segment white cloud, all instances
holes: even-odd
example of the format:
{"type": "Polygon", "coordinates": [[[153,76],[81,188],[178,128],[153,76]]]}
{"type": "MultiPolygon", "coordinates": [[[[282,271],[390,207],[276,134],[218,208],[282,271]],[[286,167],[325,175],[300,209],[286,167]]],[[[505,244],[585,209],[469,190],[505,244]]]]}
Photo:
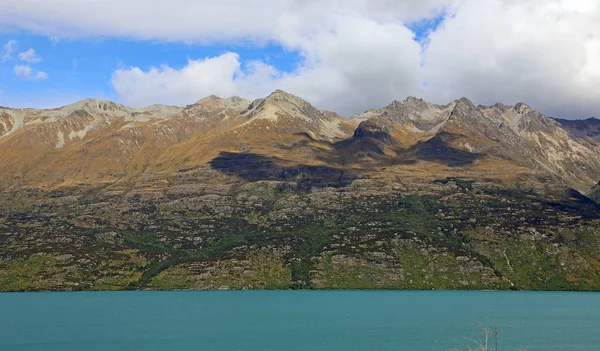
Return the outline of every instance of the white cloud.
{"type": "Polygon", "coordinates": [[[272,41],[301,54],[303,60],[293,72],[280,72],[260,60],[243,66],[235,53],[189,61],[185,67],[177,68],[166,66],[145,70],[133,66],[115,71],[111,82],[124,103],[137,105],[157,102],[187,104],[209,94],[261,97],[278,87],[304,97],[319,107],[333,109],[348,114],[379,106],[408,95],[423,96],[437,102],[445,102],[464,95],[479,103],[526,101],[543,112],[556,116],[583,117],[600,114],[600,3],[596,0],[236,0],[172,0],[167,3],[157,0],[59,0],[48,2],[33,0],[5,0],[0,3],[0,12],[14,15],[0,17],[0,27],[15,27],[58,38],[67,37],[106,36],[200,43],[215,40],[231,43],[244,39],[259,44],[272,41]],[[403,24],[442,12],[453,13],[432,36],[424,53],[403,24]]]}
{"type": "Polygon", "coordinates": [[[44,80],[48,78],[48,74],[46,72],[40,71],[36,71],[35,75],[35,79],[38,80],[44,80]]]}
{"type": "Polygon", "coordinates": [[[139,39],[181,40],[194,42],[207,40],[239,38],[256,38],[271,39],[275,34],[273,30],[281,17],[289,13],[303,13],[305,19],[320,20],[336,13],[361,14],[369,18],[410,20],[424,16],[445,6],[452,6],[462,0],[296,0],[171,0],[167,2],[160,0],[60,0],[50,1],[28,0],[3,0],[0,4],[0,13],[10,13],[11,16],[0,16],[0,26],[22,28],[55,38],[94,35],[128,37],[139,39]]]}
{"type": "Polygon", "coordinates": [[[29,80],[44,80],[48,78],[48,74],[47,73],[42,71],[38,71],[32,68],[31,66],[27,65],[17,65],[15,66],[14,67],[14,71],[17,76],[22,77],[29,80]]]}
{"type": "Polygon", "coordinates": [[[196,61],[191,59],[186,66],[179,70],[166,66],[151,69],[143,72],[140,68],[134,67],[115,71],[112,78],[112,84],[125,103],[132,105],[146,105],[159,102],[180,105],[185,105],[191,102],[198,100],[198,96],[204,96],[212,94],[227,96],[236,93],[236,84],[234,80],[234,74],[239,71],[240,64],[238,55],[233,53],[227,53],[220,56],[196,61]]]}
{"type": "Polygon", "coordinates": [[[242,70],[238,54],[230,53],[203,60],[190,60],[185,67],[178,69],[165,66],[144,71],[136,66],[116,71],[112,79],[113,86],[126,104],[143,105],[159,102],[183,105],[193,102],[206,95],[215,94],[224,96],[239,95],[251,98],[264,96],[277,88],[281,88],[305,98],[321,107],[349,114],[373,104],[385,104],[402,94],[406,94],[419,86],[419,81],[412,74],[419,69],[419,45],[412,40],[412,33],[399,23],[380,24],[369,20],[340,17],[333,22],[334,31],[324,28],[316,30],[311,38],[285,32],[283,42],[304,53],[305,61],[295,72],[289,73],[278,72],[275,68],[262,62],[253,62],[242,70]]]}
{"type": "Polygon", "coordinates": [[[158,101],[180,104],[190,103],[207,94],[227,95],[239,95],[252,98],[264,96],[279,87],[305,98],[319,106],[348,114],[375,104],[385,104],[402,94],[408,93],[420,83],[412,74],[419,69],[419,45],[412,40],[412,33],[399,22],[381,23],[359,17],[337,16],[321,27],[315,27],[310,33],[296,30],[296,26],[305,28],[301,17],[289,14],[280,21],[278,34],[280,42],[292,49],[298,50],[304,54],[305,62],[293,73],[283,73],[262,62],[254,62],[242,71],[238,56],[232,53],[209,59],[189,62],[187,66],[179,70],[168,67],[154,68],[146,72],[136,67],[116,71],[111,82],[125,103],[140,105],[153,103],[158,101]]]}
{"type": "Polygon", "coordinates": [[[19,53],[18,58],[22,61],[30,63],[36,63],[42,61],[42,58],[38,55],[37,54],[33,48],[31,48],[26,51],[19,53]]]}
{"type": "Polygon", "coordinates": [[[18,76],[28,77],[32,75],[33,70],[30,66],[26,65],[16,65],[14,68],[15,74],[18,76]]]}
{"type": "MultiPolygon", "coordinates": [[[[413,34],[399,22],[379,22],[356,16],[340,16],[331,20],[326,27],[320,28],[309,35],[287,33],[282,41],[304,53],[306,61],[294,74],[281,76],[276,85],[306,98],[320,107],[334,110],[344,114],[351,114],[369,107],[384,105],[401,96],[405,96],[418,90],[420,85],[418,75],[420,60],[420,46],[412,40],[413,34]]],[[[297,18],[296,23],[303,23],[302,18],[297,18]]]]}
{"type": "Polygon", "coordinates": [[[600,114],[600,7],[597,1],[581,0],[555,1],[533,0],[519,1],[481,0],[464,3],[454,18],[448,19],[442,29],[431,35],[431,43],[425,55],[425,67],[423,72],[430,86],[426,94],[430,98],[440,102],[466,95],[478,103],[489,104],[498,101],[513,103],[523,100],[553,116],[586,117],[600,114]]]}
{"type": "Polygon", "coordinates": [[[0,62],[5,62],[11,59],[16,46],[17,42],[16,40],[10,40],[4,44],[3,49],[1,53],[0,60],[0,62]]]}

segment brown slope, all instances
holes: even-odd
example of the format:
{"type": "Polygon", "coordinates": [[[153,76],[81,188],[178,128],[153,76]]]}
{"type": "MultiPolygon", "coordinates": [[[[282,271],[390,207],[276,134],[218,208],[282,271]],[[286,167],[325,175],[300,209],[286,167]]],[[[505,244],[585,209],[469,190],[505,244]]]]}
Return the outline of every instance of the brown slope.
{"type": "Polygon", "coordinates": [[[223,152],[236,153],[248,153],[275,156],[295,162],[319,163],[320,156],[328,155],[332,148],[332,143],[351,134],[356,125],[334,114],[320,111],[305,101],[288,93],[278,90],[264,99],[255,100],[244,108],[226,109],[222,113],[227,115],[226,122],[201,134],[168,148],[157,160],[156,170],[169,173],[181,170],[191,170],[209,162],[223,152]]]}
{"type": "Polygon", "coordinates": [[[535,111],[522,102],[512,108],[502,109],[494,108],[481,110],[488,117],[499,117],[501,123],[499,128],[512,130],[516,136],[509,145],[511,153],[509,156],[537,169],[545,170],[566,180],[568,184],[581,191],[587,189],[600,178],[600,159],[597,155],[600,150],[597,145],[592,144],[587,139],[576,137],[555,120],[535,111]]]}
{"type": "Polygon", "coordinates": [[[3,136],[0,140],[0,162],[4,170],[0,175],[5,187],[17,186],[54,187],[78,185],[111,184],[117,182],[136,182],[142,179],[162,179],[186,169],[192,169],[206,164],[223,152],[246,152],[282,157],[293,162],[322,163],[331,148],[332,143],[351,134],[356,125],[331,112],[318,110],[305,101],[282,91],[277,91],[263,99],[251,101],[236,97],[226,99],[210,96],[182,109],[176,109],[156,105],[143,109],[132,109],[112,102],[88,100],[54,110],[9,110],[2,115],[3,136]]]}
{"type": "Polygon", "coordinates": [[[157,105],[142,109],[133,109],[108,101],[86,100],[54,110],[0,109],[0,179],[5,186],[59,186],[124,182],[137,182],[141,179],[161,179],[206,165],[224,153],[261,155],[285,162],[309,165],[348,165],[369,170],[381,160],[387,164],[414,165],[424,161],[423,170],[438,164],[449,166],[478,167],[489,162],[506,163],[558,177],[576,189],[588,189],[600,179],[600,161],[597,156],[598,145],[565,127],[566,123],[554,120],[535,111],[525,104],[484,106],[477,107],[464,98],[445,105],[435,105],[413,97],[345,120],[333,112],[319,110],[300,98],[279,90],[265,98],[252,101],[236,97],[226,99],[210,96],[182,109],[157,105]]]}
{"type": "Polygon", "coordinates": [[[349,162],[365,163],[368,159],[373,160],[384,158],[389,160],[395,158],[404,150],[413,146],[419,142],[426,140],[433,135],[437,129],[447,118],[453,106],[449,105],[445,106],[430,104],[421,99],[410,97],[403,101],[395,101],[383,108],[370,111],[351,117],[350,120],[360,124],[352,137],[339,144],[339,150],[349,162]]]}
{"type": "Polygon", "coordinates": [[[559,177],[575,188],[583,191],[595,183],[600,174],[600,160],[596,156],[599,148],[587,140],[576,136],[563,128],[560,123],[533,110],[522,102],[513,107],[500,104],[488,107],[484,106],[477,107],[465,97],[445,106],[433,105],[418,99],[410,98],[401,103],[395,102],[386,108],[370,111],[351,119],[362,121],[353,139],[344,145],[372,155],[394,155],[402,162],[423,160],[465,165],[486,158],[509,161],[518,166],[523,166],[559,177]]]}
{"type": "Polygon", "coordinates": [[[0,177],[5,187],[19,184],[30,186],[55,186],[89,182],[114,181],[125,175],[125,167],[139,147],[139,139],[133,127],[150,123],[159,119],[167,119],[181,108],[157,105],[141,109],[133,109],[112,102],[89,99],[55,109],[45,110],[23,109],[3,109],[0,114],[12,125],[11,129],[0,137],[0,163],[3,167],[0,177]]]}

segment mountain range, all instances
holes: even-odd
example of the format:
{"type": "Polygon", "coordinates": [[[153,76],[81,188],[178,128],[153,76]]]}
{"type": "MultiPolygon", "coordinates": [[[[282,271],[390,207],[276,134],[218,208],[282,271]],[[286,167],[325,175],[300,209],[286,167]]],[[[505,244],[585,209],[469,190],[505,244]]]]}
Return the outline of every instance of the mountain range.
{"type": "Polygon", "coordinates": [[[185,107],[157,105],[134,109],[114,102],[89,99],[59,108],[45,110],[0,108],[0,290],[211,289],[279,288],[498,289],[600,290],[600,119],[564,120],[545,116],[526,104],[477,106],[465,97],[441,106],[412,97],[347,118],[315,107],[298,97],[279,90],[262,99],[208,97],[185,107]]]}

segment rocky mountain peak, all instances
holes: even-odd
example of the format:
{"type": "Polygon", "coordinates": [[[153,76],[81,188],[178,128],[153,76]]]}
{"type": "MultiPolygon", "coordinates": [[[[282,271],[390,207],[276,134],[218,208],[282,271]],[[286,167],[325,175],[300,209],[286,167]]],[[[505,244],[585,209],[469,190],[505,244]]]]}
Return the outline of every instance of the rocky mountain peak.
{"type": "Polygon", "coordinates": [[[421,110],[425,110],[431,107],[431,104],[425,101],[424,99],[411,96],[410,96],[404,101],[404,105],[413,109],[421,110]]]}
{"type": "Polygon", "coordinates": [[[192,115],[210,113],[231,109],[235,110],[246,109],[250,105],[251,101],[237,96],[233,96],[225,99],[215,95],[210,95],[191,105],[186,106],[181,113],[188,116],[192,115]]]}
{"type": "Polygon", "coordinates": [[[220,100],[221,104],[224,108],[233,109],[244,109],[248,107],[250,105],[251,101],[247,99],[242,98],[238,96],[231,96],[233,97],[225,98],[220,100]]]}
{"type": "Polygon", "coordinates": [[[464,106],[470,108],[476,108],[476,107],[473,102],[469,99],[465,97],[461,97],[460,99],[455,100],[456,107],[457,106],[464,106]]]}
{"type": "Polygon", "coordinates": [[[286,92],[280,89],[278,89],[272,93],[264,99],[268,103],[279,103],[281,102],[300,106],[301,105],[310,105],[308,102],[292,94],[286,92]]]}
{"type": "Polygon", "coordinates": [[[316,108],[306,101],[294,95],[288,93],[282,90],[278,89],[265,98],[256,100],[249,105],[250,115],[255,116],[259,114],[264,114],[264,117],[272,118],[271,114],[282,113],[292,117],[307,120],[321,119],[325,118],[324,114],[316,108]]]}
{"type": "MultiPolygon", "coordinates": [[[[397,123],[414,127],[422,131],[427,130],[442,122],[447,116],[450,107],[432,104],[420,98],[410,96],[401,101],[395,100],[388,105],[380,109],[370,110],[358,115],[353,116],[349,119],[357,123],[372,119],[380,119],[380,122],[387,121],[385,124],[391,126],[388,122],[397,123]]],[[[412,131],[415,132],[414,128],[412,131]]]]}
{"type": "Polygon", "coordinates": [[[514,107],[515,110],[520,114],[526,114],[534,110],[528,105],[522,102],[518,102],[514,107]]]}
{"type": "Polygon", "coordinates": [[[479,110],[468,98],[464,97],[454,101],[452,109],[450,116],[462,116],[471,115],[478,112],[479,110]]]}
{"type": "Polygon", "coordinates": [[[203,98],[192,104],[186,106],[185,109],[187,109],[191,108],[195,106],[220,106],[221,102],[223,99],[220,97],[216,95],[210,95],[203,98]]]}
{"type": "Polygon", "coordinates": [[[401,115],[410,119],[415,119],[414,116],[419,115],[425,111],[431,109],[433,105],[420,98],[409,97],[403,101],[396,100],[387,106],[383,108],[384,112],[382,113],[385,115],[401,115]],[[411,118],[408,116],[413,116],[413,118],[411,118]]]}
{"type": "Polygon", "coordinates": [[[513,107],[500,102],[499,102],[495,104],[491,106],[491,107],[496,109],[502,112],[508,111],[509,110],[513,108],[513,107]]]}
{"type": "Polygon", "coordinates": [[[413,96],[408,96],[404,101],[404,103],[409,104],[423,104],[423,103],[427,104],[427,103],[424,99],[415,97],[413,96]]]}
{"type": "Polygon", "coordinates": [[[285,91],[280,89],[276,89],[275,91],[270,94],[269,95],[267,98],[273,98],[277,99],[288,98],[293,97],[293,95],[288,93],[285,91]]]}
{"type": "Polygon", "coordinates": [[[108,113],[118,111],[126,111],[127,109],[124,105],[116,103],[112,101],[108,100],[99,100],[91,98],[90,99],[86,99],[67,106],[63,107],[63,109],[71,111],[76,110],[84,110],[90,112],[103,112],[108,113]]]}
{"type": "Polygon", "coordinates": [[[341,125],[352,125],[333,112],[319,110],[306,101],[294,95],[279,89],[262,99],[257,99],[247,105],[246,110],[241,114],[247,121],[241,125],[245,128],[258,128],[258,130],[269,130],[273,133],[279,132],[284,134],[297,133],[308,133],[312,138],[319,139],[321,138],[328,139],[336,138],[348,134],[341,129],[341,125]]]}

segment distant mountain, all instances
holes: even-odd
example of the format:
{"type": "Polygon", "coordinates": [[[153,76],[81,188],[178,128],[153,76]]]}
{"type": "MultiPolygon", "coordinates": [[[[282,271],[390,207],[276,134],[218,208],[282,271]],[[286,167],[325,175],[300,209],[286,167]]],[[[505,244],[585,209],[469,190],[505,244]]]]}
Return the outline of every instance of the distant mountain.
{"type": "Polygon", "coordinates": [[[591,118],[583,120],[574,120],[556,119],[557,122],[561,124],[561,126],[570,132],[575,137],[586,139],[592,143],[596,144],[600,144],[600,119],[594,118],[591,118]]]}
{"type": "MultiPolygon", "coordinates": [[[[3,167],[0,178],[7,185],[15,184],[50,187],[81,183],[93,184],[135,179],[147,171],[169,174],[181,168],[192,167],[208,162],[222,151],[253,151],[269,153],[285,151],[285,146],[308,140],[332,140],[349,135],[356,126],[333,113],[320,111],[303,100],[282,91],[277,91],[263,99],[251,101],[236,97],[226,99],[210,96],[184,108],[156,105],[140,109],[133,109],[108,101],[86,100],[54,110],[12,109],[0,110],[3,132],[0,136],[0,163],[3,167]]],[[[306,156],[310,159],[310,151],[305,149],[306,156]]]]}
{"type": "Polygon", "coordinates": [[[470,161],[473,156],[502,159],[511,161],[522,166],[553,174],[567,181],[570,185],[582,190],[589,188],[600,176],[599,144],[591,136],[596,125],[595,120],[589,120],[578,131],[585,130],[585,135],[573,133],[573,128],[578,122],[556,121],[533,110],[526,104],[520,103],[513,107],[500,104],[476,107],[472,102],[465,98],[453,102],[444,106],[431,104],[417,98],[409,98],[402,102],[395,101],[383,109],[368,111],[350,119],[360,123],[355,138],[354,144],[361,143],[361,151],[375,151],[375,154],[394,154],[414,159],[424,158],[445,159],[449,162],[465,163],[470,161]]]}
{"type": "Polygon", "coordinates": [[[7,185],[15,183],[51,187],[77,183],[110,182],[142,176],[143,170],[168,174],[183,168],[195,167],[206,163],[223,151],[254,152],[272,156],[283,155],[296,161],[318,163],[323,159],[334,159],[361,164],[353,158],[364,156],[375,158],[383,155],[404,160],[443,160],[460,164],[471,161],[472,157],[509,160],[517,164],[557,176],[581,191],[588,189],[600,178],[600,160],[597,156],[600,121],[593,119],[582,121],[554,120],[539,113],[522,103],[512,107],[500,104],[476,107],[466,97],[444,106],[431,104],[413,97],[401,102],[395,101],[385,107],[345,119],[331,112],[320,111],[302,99],[279,90],[265,98],[252,101],[237,97],[225,99],[210,96],[184,108],[157,105],[135,110],[110,101],[86,100],[53,110],[13,109],[0,109],[0,163],[5,171],[0,176],[7,185]],[[325,143],[343,140],[336,148],[325,143]]]}
{"type": "Polygon", "coordinates": [[[465,97],[441,106],[413,97],[348,118],[316,108],[300,98],[279,90],[262,99],[210,96],[184,107],[157,105],[135,109],[110,101],[86,100],[52,110],[0,108],[0,291],[47,290],[142,289],[322,288],[600,290],[600,191],[600,120],[571,121],[549,118],[525,104],[476,106],[465,97]]]}

